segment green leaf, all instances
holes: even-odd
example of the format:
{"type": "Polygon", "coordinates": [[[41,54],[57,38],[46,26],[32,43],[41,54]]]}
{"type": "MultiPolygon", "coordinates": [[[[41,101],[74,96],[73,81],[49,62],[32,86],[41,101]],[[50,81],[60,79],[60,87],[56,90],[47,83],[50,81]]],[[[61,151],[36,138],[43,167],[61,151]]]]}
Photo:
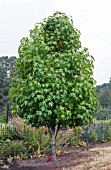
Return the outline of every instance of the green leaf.
{"type": "Polygon", "coordinates": [[[24,38],[20,41],[19,52],[19,58],[17,59],[17,63],[15,67],[15,73],[17,76],[17,83],[12,82],[11,93],[11,100],[13,107],[17,106],[20,110],[20,116],[27,118],[28,114],[30,119],[29,122],[33,124],[33,126],[43,126],[47,123],[49,128],[55,129],[57,124],[61,127],[71,125],[75,126],[84,124],[91,120],[95,114],[97,106],[97,99],[96,94],[95,81],[93,78],[93,74],[94,58],[89,55],[88,49],[82,48],[80,38],[80,32],[73,25],[72,18],[63,13],[59,12],[56,12],[52,15],[45,19],[40,23],[35,25],[34,29],[31,30],[28,37],[24,38]]]}

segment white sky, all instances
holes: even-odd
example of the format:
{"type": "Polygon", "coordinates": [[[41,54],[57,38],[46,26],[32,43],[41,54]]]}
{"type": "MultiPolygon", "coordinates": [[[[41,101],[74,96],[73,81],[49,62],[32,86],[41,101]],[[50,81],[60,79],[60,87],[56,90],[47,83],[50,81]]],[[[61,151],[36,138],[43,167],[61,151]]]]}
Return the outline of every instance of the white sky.
{"type": "Polygon", "coordinates": [[[19,42],[21,38],[28,35],[29,30],[33,28],[35,23],[40,21],[44,18],[48,17],[48,16],[53,14],[54,11],[60,11],[72,16],[74,21],[74,27],[80,30],[81,34],[81,39],[83,47],[87,47],[91,55],[95,56],[95,62],[94,77],[98,84],[108,83],[111,76],[111,52],[110,48],[111,44],[111,0],[0,0],[0,56],[18,56],[17,49],[18,51],[19,42]]]}

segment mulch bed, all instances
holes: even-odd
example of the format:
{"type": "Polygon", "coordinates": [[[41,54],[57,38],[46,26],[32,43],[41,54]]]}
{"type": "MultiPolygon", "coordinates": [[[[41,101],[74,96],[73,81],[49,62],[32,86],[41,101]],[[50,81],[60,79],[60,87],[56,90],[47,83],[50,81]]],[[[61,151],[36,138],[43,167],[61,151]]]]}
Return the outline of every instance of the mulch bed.
{"type": "Polygon", "coordinates": [[[81,147],[77,147],[69,148],[71,147],[62,148],[61,153],[62,154],[57,156],[57,161],[55,162],[50,161],[49,157],[47,156],[42,157],[40,158],[36,158],[23,160],[19,160],[10,167],[9,170],[65,170],[65,168],[72,167],[73,167],[86,161],[87,162],[89,162],[94,159],[95,156],[98,156],[99,152],[95,151],[90,151],[89,149],[100,146],[103,147],[111,146],[111,143],[103,143],[99,144],[92,144],[88,146],[81,147]]]}

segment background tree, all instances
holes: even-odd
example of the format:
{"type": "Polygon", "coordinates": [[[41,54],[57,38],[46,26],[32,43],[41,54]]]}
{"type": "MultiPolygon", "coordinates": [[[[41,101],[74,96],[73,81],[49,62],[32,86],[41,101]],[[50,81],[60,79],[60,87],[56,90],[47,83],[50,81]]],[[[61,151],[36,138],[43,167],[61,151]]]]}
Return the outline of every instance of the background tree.
{"type": "Polygon", "coordinates": [[[3,88],[2,75],[2,68],[0,66],[0,115],[2,113],[3,105],[4,105],[3,94],[3,88]]]}
{"type": "Polygon", "coordinates": [[[109,87],[107,87],[105,88],[100,90],[100,92],[98,94],[98,99],[102,108],[106,108],[111,107],[111,89],[110,91],[109,87]]]}
{"type": "Polygon", "coordinates": [[[34,29],[30,31],[29,37],[23,38],[20,43],[19,50],[19,57],[17,61],[16,69],[17,79],[16,83],[13,83],[10,93],[13,105],[17,107],[20,116],[26,118],[27,122],[31,123],[34,127],[43,126],[47,126],[51,135],[52,139],[52,154],[54,161],[56,158],[56,137],[59,130],[62,127],[68,126],[73,127],[78,125],[82,125],[91,122],[95,114],[96,110],[96,101],[95,82],[93,78],[93,64],[94,58],[91,56],[86,48],[82,49],[80,39],[80,32],[74,28],[72,18],[63,13],[57,12],[50,16],[46,19],[44,19],[42,23],[36,24],[34,29]]]}
{"type": "Polygon", "coordinates": [[[101,108],[99,109],[97,114],[96,117],[97,120],[106,120],[111,119],[111,109],[109,108],[103,108],[99,107],[101,108]]]}
{"type": "Polygon", "coordinates": [[[111,117],[111,77],[109,83],[103,83],[103,84],[98,86],[97,90],[98,100],[100,104],[100,108],[97,114],[96,118],[100,120],[110,119],[111,117]]]}
{"type": "Polygon", "coordinates": [[[7,95],[8,97],[8,93],[10,88],[11,83],[11,79],[14,73],[14,66],[16,59],[16,57],[14,56],[10,57],[6,56],[2,56],[1,58],[0,56],[0,113],[2,113],[4,106],[4,99],[7,95]]]}
{"type": "Polygon", "coordinates": [[[108,84],[109,86],[110,91],[111,89],[111,76],[108,84]]]}

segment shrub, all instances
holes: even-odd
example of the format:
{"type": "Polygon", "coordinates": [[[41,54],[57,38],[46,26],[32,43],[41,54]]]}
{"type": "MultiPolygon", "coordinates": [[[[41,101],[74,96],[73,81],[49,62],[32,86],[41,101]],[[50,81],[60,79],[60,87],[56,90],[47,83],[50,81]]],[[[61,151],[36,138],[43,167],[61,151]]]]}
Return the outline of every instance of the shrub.
{"type": "Polygon", "coordinates": [[[15,116],[14,118],[13,116],[12,122],[14,126],[16,129],[16,130],[20,136],[24,136],[25,128],[26,125],[24,120],[19,117],[20,116],[15,116]]]}
{"type": "Polygon", "coordinates": [[[1,115],[0,113],[0,123],[5,123],[6,121],[6,113],[2,113],[1,115]]]}
{"type": "Polygon", "coordinates": [[[33,127],[30,125],[26,125],[24,120],[17,116],[13,118],[13,124],[16,128],[17,131],[21,138],[24,142],[24,146],[25,145],[27,149],[30,154],[40,154],[42,152],[46,151],[48,148],[50,142],[50,138],[48,133],[47,132],[47,128],[43,127],[41,127],[37,129],[38,128],[33,127]]]}
{"type": "Polygon", "coordinates": [[[28,127],[27,128],[26,132],[24,136],[24,141],[25,145],[28,149],[29,152],[33,154],[38,154],[38,155],[43,152],[45,152],[48,148],[48,147],[50,144],[50,137],[48,133],[47,134],[47,129],[45,127],[41,127],[37,129],[36,128],[28,127]]]}
{"type": "Polygon", "coordinates": [[[58,147],[65,146],[65,145],[70,147],[75,146],[85,145],[85,143],[86,142],[82,141],[81,137],[82,133],[82,129],[79,125],[78,127],[76,127],[72,129],[61,130],[58,135],[57,139],[57,143],[58,147]]]}
{"type": "Polygon", "coordinates": [[[85,127],[83,127],[83,132],[82,134],[83,138],[82,138],[85,142],[89,143],[96,142],[107,142],[111,141],[111,126],[110,122],[105,122],[101,121],[97,123],[96,123],[95,127],[93,124],[89,126],[85,127]]]}
{"type": "Polygon", "coordinates": [[[27,149],[23,143],[23,141],[11,141],[11,142],[4,144],[3,145],[1,149],[1,156],[2,158],[6,158],[10,156],[12,157],[19,156],[23,158],[24,157],[28,156],[28,154],[27,149]]]}

